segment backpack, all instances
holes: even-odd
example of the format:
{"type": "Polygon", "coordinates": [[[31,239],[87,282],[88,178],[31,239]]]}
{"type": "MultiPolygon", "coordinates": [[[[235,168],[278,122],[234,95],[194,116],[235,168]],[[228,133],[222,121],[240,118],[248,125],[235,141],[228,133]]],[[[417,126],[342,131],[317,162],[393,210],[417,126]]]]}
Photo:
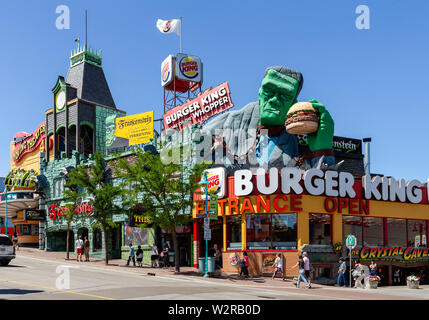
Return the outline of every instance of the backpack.
{"type": "Polygon", "coordinates": [[[245,267],[245,260],[243,259],[241,259],[240,264],[241,267],[245,267]]]}

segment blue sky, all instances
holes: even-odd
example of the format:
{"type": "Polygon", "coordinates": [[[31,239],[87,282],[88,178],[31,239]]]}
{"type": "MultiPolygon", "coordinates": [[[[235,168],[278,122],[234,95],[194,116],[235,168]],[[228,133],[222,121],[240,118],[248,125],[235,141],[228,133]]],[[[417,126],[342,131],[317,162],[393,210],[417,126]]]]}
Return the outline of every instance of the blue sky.
{"type": "Polygon", "coordinates": [[[67,75],[70,51],[76,46],[74,41],[76,37],[84,38],[84,9],[88,10],[88,44],[103,51],[103,67],[116,105],[129,115],[154,110],[156,119],[162,117],[162,89],[160,85],[160,63],[169,54],[176,54],[179,50],[179,37],[175,34],[163,35],[155,27],[156,20],[183,17],[183,52],[202,57],[204,64],[204,89],[228,81],[236,110],[257,99],[258,90],[265,68],[272,65],[282,65],[301,71],[304,76],[304,85],[298,100],[316,99],[324,103],[335,121],[335,135],[356,138],[372,137],[371,150],[371,171],[397,178],[426,180],[429,176],[428,120],[429,110],[426,94],[428,88],[429,60],[429,2],[424,0],[404,1],[387,0],[357,1],[352,0],[252,1],[223,0],[211,1],[81,1],[1,1],[0,6],[0,105],[2,113],[0,131],[0,175],[6,175],[9,170],[10,142],[17,131],[32,132],[44,119],[44,113],[53,103],[52,90],[58,75],[67,75]],[[57,16],[55,12],[57,5],[66,5],[70,7],[71,21],[69,30],[57,30],[55,26],[57,16]],[[363,4],[370,8],[370,30],[359,30],[355,27],[356,7],[363,4]]]}

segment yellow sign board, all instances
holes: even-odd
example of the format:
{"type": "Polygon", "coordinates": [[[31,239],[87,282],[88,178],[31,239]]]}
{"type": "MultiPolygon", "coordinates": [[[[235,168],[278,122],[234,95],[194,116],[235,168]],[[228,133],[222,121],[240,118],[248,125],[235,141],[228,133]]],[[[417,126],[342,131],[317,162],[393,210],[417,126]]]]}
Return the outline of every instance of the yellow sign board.
{"type": "Polygon", "coordinates": [[[151,112],[147,112],[134,115],[117,118],[115,120],[116,127],[115,136],[118,137],[128,139],[128,144],[129,146],[146,143],[150,141],[153,137],[153,111],[149,111],[151,112]]]}

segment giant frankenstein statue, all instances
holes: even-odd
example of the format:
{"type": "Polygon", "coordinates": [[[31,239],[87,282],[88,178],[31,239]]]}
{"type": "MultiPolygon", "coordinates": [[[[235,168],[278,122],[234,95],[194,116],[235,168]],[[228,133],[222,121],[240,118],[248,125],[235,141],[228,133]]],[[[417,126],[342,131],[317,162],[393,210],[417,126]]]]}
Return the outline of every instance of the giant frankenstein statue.
{"type": "Polygon", "coordinates": [[[303,78],[301,73],[282,66],[267,67],[259,92],[259,102],[250,103],[240,110],[224,113],[208,123],[202,128],[214,137],[214,145],[211,156],[215,161],[215,153],[217,158],[215,166],[223,166],[233,170],[241,168],[273,167],[298,166],[302,168],[318,167],[324,169],[335,165],[332,147],[334,128],[334,123],[329,113],[323,104],[315,100],[309,101],[319,114],[320,119],[319,128],[316,132],[307,135],[309,151],[300,157],[298,153],[298,145],[296,136],[288,133],[285,128],[286,117],[289,109],[296,102],[303,83],[303,78]],[[218,155],[223,154],[221,164],[218,155]]]}

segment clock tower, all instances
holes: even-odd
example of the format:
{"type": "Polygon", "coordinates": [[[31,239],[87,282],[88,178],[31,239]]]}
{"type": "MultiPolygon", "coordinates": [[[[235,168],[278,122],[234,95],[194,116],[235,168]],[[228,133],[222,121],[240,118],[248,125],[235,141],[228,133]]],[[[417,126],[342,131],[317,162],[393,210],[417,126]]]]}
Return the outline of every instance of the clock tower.
{"type": "Polygon", "coordinates": [[[81,47],[78,43],[78,48],[72,51],[70,58],[70,66],[66,78],[59,76],[52,90],[53,98],[53,108],[46,111],[46,123],[47,129],[46,142],[53,137],[53,148],[51,152],[46,152],[46,161],[71,156],[73,149],[86,156],[100,150],[104,154],[105,134],[105,118],[113,114],[122,116],[126,113],[117,109],[113,99],[102,68],[101,51],[95,51],[85,46],[81,47]]]}

